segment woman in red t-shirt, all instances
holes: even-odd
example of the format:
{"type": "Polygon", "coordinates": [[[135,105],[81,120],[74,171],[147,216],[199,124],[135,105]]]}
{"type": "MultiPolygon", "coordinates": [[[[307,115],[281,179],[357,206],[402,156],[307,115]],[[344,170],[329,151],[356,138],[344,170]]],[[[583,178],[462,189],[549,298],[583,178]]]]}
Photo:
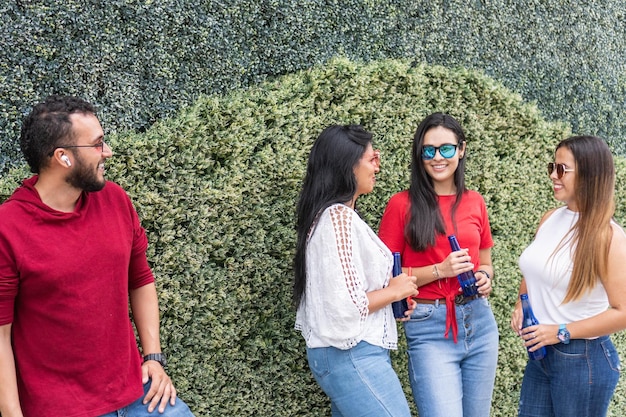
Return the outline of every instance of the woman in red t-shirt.
{"type": "Polygon", "coordinates": [[[411,182],[409,189],[392,196],[384,212],[378,235],[392,252],[400,252],[404,271],[417,277],[419,289],[416,307],[409,321],[403,322],[408,344],[410,382],[415,402],[420,416],[439,417],[489,417],[498,353],[498,334],[497,325],[486,296],[490,293],[493,270],[491,259],[492,240],[485,202],[479,193],[466,189],[464,179],[466,148],[465,135],[458,121],[446,114],[434,113],[425,118],[415,133],[412,149],[411,182]],[[478,295],[464,296],[456,275],[474,270],[478,295]],[[462,250],[451,251],[448,235],[456,235],[462,250]]]}

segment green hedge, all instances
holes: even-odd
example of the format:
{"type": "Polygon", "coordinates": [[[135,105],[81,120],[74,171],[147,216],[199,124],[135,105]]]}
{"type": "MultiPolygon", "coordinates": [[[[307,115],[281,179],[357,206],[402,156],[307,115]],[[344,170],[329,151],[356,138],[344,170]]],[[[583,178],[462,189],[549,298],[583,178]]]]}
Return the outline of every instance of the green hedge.
{"type": "MultiPolygon", "coordinates": [[[[515,413],[526,352],[508,324],[521,277],[516,263],[520,252],[530,241],[542,212],[555,205],[545,167],[557,142],[571,133],[566,125],[546,122],[536,107],[479,72],[412,64],[407,60],[383,60],[365,64],[339,58],[330,63],[229,94],[204,96],[173,119],[160,121],[143,134],[125,133],[108,137],[116,154],[107,164],[107,176],[125,187],[137,206],[150,240],[149,257],[158,280],[163,326],[163,344],[170,357],[170,372],[182,396],[199,416],[328,416],[329,402],[316,385],[306,365],[304,341],[293,329],[295,314],[290,306],[291,264],[295,243],[294,212],[310,146],[321,130],[330,123],[359,123],[375,133],[375,145],[382,150],[382,170],[373,193],[358,200],[360,213],[375,230],[389,196],[408,186],[410,144],[415,129],[421,118],[434,111],[450,112],[462,122],[468,138],[468,184],[485,196],[496,242],[493,257],[496,271],[495,288],[491,300],[500,330],[500,351],[492,416],[509,417],[515,413]]],[[[410,399],[406,367],[405,342],[402,337],[400,349],[391,356],[410,399]]],[[[618,220],[625,221],[624,161],[618,157],[618,220]]],[[[620,381],[609,415],[626,415],[626,382],[620,381]]],[[[0,184],[0,193],[7,194],[27,171],[23,168],[6,176],[0,184]]],[[[626,341],[622,332],[614,338],[623,358],[626,353],[626,341]]]]}
{"type": "Polygon", "coordinates": [[[173,117],[179,109],[192,104],[201,94],[223,93],[257,83],[265,78],[305,69],[341,54],[365,62],[385,58],[406,58],[421,63],[470,68],[483,71],[529,101],[535,101],[547,119],[570,121],[574,132],[598,134],[626,147],[626,18],[626,2],[606,0],[581,1],[439,0],[346,0],[338,1],[316,0],[202,0],[192,1],[170,0],[149,1],[131,0],[14,0],[0,3],[0,176],[18,159],[18,125],[33,103],[54,92],[84,96],[101,107],[101,118],[108,133],[131,129],[143,131],[163,117],[173,117]]]}

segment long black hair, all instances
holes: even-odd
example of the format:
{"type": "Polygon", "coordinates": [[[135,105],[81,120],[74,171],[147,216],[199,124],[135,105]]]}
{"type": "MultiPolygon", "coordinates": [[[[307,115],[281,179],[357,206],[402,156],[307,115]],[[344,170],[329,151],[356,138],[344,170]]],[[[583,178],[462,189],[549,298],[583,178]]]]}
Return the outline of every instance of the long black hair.
{"type": "MultiPolygon", "coordinates": [[[[409,190],[410,209],[405,229],[405,239],[413,250],[422,251],[435,244],[436,234],[446,234],[445,225],[438,204],[438,197],[435,191],[432,179],[426,170],[422,158],[422,151],[425,134],[431,129],[440,126],[453,132],[459,146],[458,153],[465,142],[465,135],[459,122],[451,116],[443,113],[435,113],[426,117],[419,125],[414,136],[412,148],[411,179],[409,190]]],[[[465,181],[465,158],[459,158],[459,163],[454,175],[454,183],[456,187],[456,199],[452,209],[452,220],[454,224],[455,213],[463,194],[466,190],[465,181]]]]}
{"type": "Polygon", "coordinates": [[[354,173],[354,168],[359,162],[372,140],[372,134],[358,125],[333,125],[326,128],[315,141],[309,155],[307,170],[297,206],[297,242],[294,263],[293,303],[297,309],[303,296],[306,286],[306,252],[307,240],[317,216],[332,204],[349,202],[354,198],[357,188],[357,183],[354,173]]]}

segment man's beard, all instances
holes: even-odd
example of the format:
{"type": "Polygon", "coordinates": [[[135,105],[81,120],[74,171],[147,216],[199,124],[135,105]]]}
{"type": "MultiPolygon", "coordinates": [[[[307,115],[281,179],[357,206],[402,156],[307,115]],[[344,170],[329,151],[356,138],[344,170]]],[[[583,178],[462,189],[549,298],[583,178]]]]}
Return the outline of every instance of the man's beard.
{"type": "Polygon", "coordinates": [[[106,180],[98,178],[98,173],[97,168],[95,171],[88,167],[79,157],[75,157],[75,168],[66,180],[71,185],[84,191],[91,192],[99,191],[103,189],[106,183],[106,180]]]}

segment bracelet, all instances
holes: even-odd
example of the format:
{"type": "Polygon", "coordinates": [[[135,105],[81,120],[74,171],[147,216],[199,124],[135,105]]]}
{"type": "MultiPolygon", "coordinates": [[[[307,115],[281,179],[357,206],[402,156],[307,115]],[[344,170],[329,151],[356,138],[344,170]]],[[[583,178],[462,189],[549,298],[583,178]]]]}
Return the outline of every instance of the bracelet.
{"type": "Polygon", "coordinates": [[[480,272],[484,274],[488,279],[491,279],[491,277],[489,273],[484,270],[478,270],[475,272],[480,272]]]}
{"type": "Polygon", "coordinates": [[[440,280],[440,275],[438,271],[437,266],[436,264],[433,264],[433,268],[432,273],[434,278],[438,280],[439,278],[440,280]]]}

